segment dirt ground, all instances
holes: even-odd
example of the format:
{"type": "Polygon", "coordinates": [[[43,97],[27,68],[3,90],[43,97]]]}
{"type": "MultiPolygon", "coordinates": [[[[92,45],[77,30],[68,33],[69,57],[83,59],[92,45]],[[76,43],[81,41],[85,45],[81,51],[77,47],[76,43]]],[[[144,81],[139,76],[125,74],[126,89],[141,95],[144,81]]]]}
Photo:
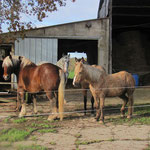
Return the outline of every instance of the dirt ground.
{"type": "MultiPolygon", "coordinates": [[[[65,110],[65,117],[63,121],[56,121],[55,124],[60,126],[57,129],[57,133],[43,133],[33,132],[32,135],[36,137],[36,140],[31,139],[31,136],[24,141],[14,142],[12,147],[6,148],[4,149],[14,149],[15,145],[30,145],[35,144],[43,146],[53,150],[92,150],[90,149],[97,150],[110,150],[108,149],[115,150],[145,150],[149,148],[150,142],[150,125],[140,124],[129,125],[128,123],[120,124],[114,124],[109,121],[110,117],[111,119],[120,118],[120,109],[114,109],[116,105],[123,103],[119,98],[107,98],[105,102],[106,109],[105,124],[101,124],[98,122],[94,121],[94,117],[88,112],[87,113],[86,117],[83,112],[83,104],[82,91],[75,89],[72,90],[67,90],[65,98],[66,99],[65,110]]],[[[14,102],[13,100],[17,97],[5,97],[1,94],[0,101],[1,101],[0,106],[0,130],[14,127],[21,128],[21,126],[17,125],[12,122],[7,123],[3,120],[8,117],[13,116],[13,118],[17,118],[18,113],[14,112],[14,102]],[[3,103],[7,101],[8,103],[3,103]]],[[[135,90],[134,99],[135,99],[134,104],[150,105],[150,88],[139,88],[135,90]]],[[[38,102],[38,106],[39,114],[45,114],[49,113],[49,102],[46,100],[42,101],[43,97],[39,97],[38,102]]],[[[28,121],[28,125],[32,123],[33,121],[39,117],[26,117],[28,121]]],[[[32,114],[32,105],[27,105],[28,116],[32,114]]],[[[89,111],[91,106],[90,101],[91,96],[88,92],[88,110],[89,111]]],[[[43,116],[39,123],[44,122],[47,116],[43,116]]],[[[0,150],[5,143],[0,142],[0,150]]]]}

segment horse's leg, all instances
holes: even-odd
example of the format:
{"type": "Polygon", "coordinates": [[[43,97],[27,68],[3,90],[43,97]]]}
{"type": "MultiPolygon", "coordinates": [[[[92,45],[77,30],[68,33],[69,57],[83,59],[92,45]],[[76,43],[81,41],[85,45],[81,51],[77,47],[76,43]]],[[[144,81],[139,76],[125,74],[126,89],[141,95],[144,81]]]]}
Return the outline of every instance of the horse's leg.
{"type": "Polygon", "coordinates": [[[121,111],[122,118],[123,117],[125,117],[125,106],[127,105],[128,101],[128,97],[124,94],[119,97],[123,100],[123,104],[120,111],[121,111]]]}
{"type": "Polygon", "coordinates": [[[91,100],[91,114],[94,115],[94,97],[92,95],[91,100]]]}
{"type": "Polygon", "coordinates": [[[50,108],[52,111],[52,115],[49,115],[48,120],[51,121],[57,118],[58,116],[58,99],[59,98],[55,97],[54,92],[50,91],[51,92],[47,92],[46,94],[48,98],[50,101],[50,108]]]}
{"type": "Polygon", "coordinates": [[[33,100],[33,106],[34,112],[36,115],[37,111],[37,107],[36,98],[36,94],[32,94],[31,97],[33,100]]]}
{"type": "Polygon", "coordinates": [[[93,95],[95,102],[96,111],[96,115],[95,119],[98,121],[99,121],[100,115],[100,106],[99,108],[100,104],[100,99],[98,97],[94,96],[93,95]]]}
{"type": "Polygon", "coordinates": [[[132,116],[133,110],[133,102],[134,104],[133,98],[133,94],[129,94],[131,95],[128,94],[128,116],[127,117],[129,120],[132,116]]]}
{"type": "Polygon", "coordinates": [[[16,111],[20,111],[21,107],[20,100],[20,96],[17,90],[17,94],[16,107],[16,111]]]}
{"type": "Polygon", "coordinates": [[[20,114],[19,112],[19,117],[24,117],[22,116],[26,115],[26,104],[24,98],[24,91],[19,90],[19,94],[21,99],[21,104],[22,106],[20,114]]]}
{"type": "Polygon", "coordinates": [[[21,109],[21,99],[20,95],[18,91],[18,88],[17,90],[17,94],[16,107],[16,111],[20,111],[21,109]]]}
{"type": "Polygon", "coordinates": [[[86,115],[87,105],[87,90],[85,89],[83,89],[82,94],[83,92],[84,100],[84,115],[86,115]]]}
{"type": "Polygon", "coordinates": [[[101,97],[100,100],[100,114],[101,112],[100,117],[100,123],[103,123],[104,121],[104,109],[103,111],[104,106],[104,102],[105,98],[101,97]]]}

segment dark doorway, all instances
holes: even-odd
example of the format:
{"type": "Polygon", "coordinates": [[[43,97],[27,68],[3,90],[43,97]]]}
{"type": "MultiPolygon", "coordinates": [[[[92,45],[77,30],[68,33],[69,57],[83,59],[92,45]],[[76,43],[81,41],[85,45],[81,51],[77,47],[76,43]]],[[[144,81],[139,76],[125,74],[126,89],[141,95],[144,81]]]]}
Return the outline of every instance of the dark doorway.
{"type": "Polygon", "coordinates": [[[11,86],[6,84],[2,84],[2,82],[6,82],[4,83],[9,82],[12,80],[6,81],[3,79],[3,68],[2,67],[3,57],[5,57],[9,55],[11,50],[11,45],[0,45],[0,83],[1,81],[0,87],[0,91],[4,91],[10,89],[11,87],[11,86]]]}
{"type": "Polygon", "coordinates": [[[67,39],[59,39],[58,42],[58,59],[60,59],[61,58],[63,54],[67,54],[69,52],[80,52],[78,53],[82,52],[86,53],[87,57],[87,59],[88,63],[92,65],[93,64],[97,64],[98,58],[97,59],[98,53],[98,41],[96,40],[83,40],[67,39]]]}

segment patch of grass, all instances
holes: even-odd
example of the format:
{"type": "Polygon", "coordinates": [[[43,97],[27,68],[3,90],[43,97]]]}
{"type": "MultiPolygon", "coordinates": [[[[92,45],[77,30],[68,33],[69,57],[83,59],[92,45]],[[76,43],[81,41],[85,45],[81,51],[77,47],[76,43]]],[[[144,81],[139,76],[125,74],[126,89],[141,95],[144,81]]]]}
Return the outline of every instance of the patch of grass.
{"type": "Polygon", "coordinates": [[[82,135],[79,133],[75,135],[76,138],[80,138],[82,135]]]}
{"type": "Polygon", "coordinates": [[[19,145],[17,148],[17,150],[48,150],[48,148],[38,145],[34,145],[24,146],[26,145],[22,146],[24,145],[19,145]]]}
{"type": "Polygon", "coordinates": [[[56,128],[58,126],[49,124],[40,123],[42,124],[32,123],[31,125],[32,127],[36,127],[49,128],[56,128]]]}
{"type": "Polygon", "coordinates": [[[109,139],[106,141],[112,142],[116,140],[112,138],[110,139],[109,139]]]}
{"type": "Polygon", "coordinates": [[[19,130],[14,128],[12,129],[7,129],[9,130],[3,129],[5,130],[0,131],[0,141],[7,141],[12,142],[25,140],[24,139],[31,134],[30,133],[29,131],[21,130],[19,130]]]}
{"type": "Polygon", "coordinates": [[[49,143],[49,144],[54,145],[56,145],[56,142],[52,141],[50,142],[49,143]]]}
{"type": "Polygon", "coordinates": [[[23,118],[20,118],[12,121],[15,123],[19,123],[17,124],[22,123],[23,123],[27,121],[27,119],[22,117],[23,118]]]}
{"type": "MultiPolygon", "coordinates": [[[[144,114],[142,115],[150,114],[150,110],[149,107],[144,106],[146,107],[141,107],[139,106],[138,108],[138,105],[135,105],[134,113],[138,114],[136,115],[140,115],[144,114]]],[[[145,105],[147,105],[146,103],[145,105]]]]}
{"type": "Polygon", "coordinates": [[[75,78],[74,77],[74,71],[70,71],[69,74],[68,78],[71,79],[75,78]]]}
{"type": "Polygon", "coordinates": [[[75,143],[75,145],[86,145],[95,143],[99,143],[103,141],[101,140],[96,140],[88,141],[84,141],[76,140],[75,143]]]}
{"type": "Polygon", "coordinates": [[[32,136],[31,139],[33,141],[37,141],[37,137],[36,136],[32,136]]]}
{"type": "Polygon", "coordinates": [[[9,143],[0,144],[0,147],[7,148],[8,148],[12,147],[12,143],[8,142],[9,143]]]}
{"type": "Polygon", "coordinates": [[[145,149],[143,150],[150,150],[150,144],[147,145],[149,146],[145,149]]]}
{"type": "Polygon", "coordinates": [[[49,133],[49,132],[53,133],[57,133],[57,130],[55,129],[39,129],[38,132],[43,133],[49,133]]]}
{"type": "Polygon", "coordinates": [[[35,128],[27,127],[27,131],[29,131],[31,133],[37,130],[37,128],[35,128]]]}
{"type": "Polygon", "coordinates": [[[113,124],[118,125],[119,124],[120,125],[125,124],[125,123],[129,125],[141,124],[144,125],[142,124],[150,125],[150,117],[135,117],[134,119],[134,117],[130,119],[124,118],[113,118],[107,119],[108,122],[112,122],[113,124]]]}
{"type": "Polygon", "coordinates": [[[11,118],[12,117],[8,117],[3,120],[5,121],[3,122],[8,123],[11,118]]]}

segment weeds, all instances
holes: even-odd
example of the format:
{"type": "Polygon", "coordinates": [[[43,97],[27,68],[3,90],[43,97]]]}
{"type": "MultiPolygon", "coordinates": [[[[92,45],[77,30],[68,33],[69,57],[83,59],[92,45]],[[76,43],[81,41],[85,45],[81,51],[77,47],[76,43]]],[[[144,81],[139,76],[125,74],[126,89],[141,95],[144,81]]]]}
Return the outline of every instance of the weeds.
{"type": "Polygon", "coordinates": [[[12,121],[15,123],[19,123],[17,124],[22,123],[23,123],[27,121],[27,119],[22,117],[23,118],[20,118],[12,121]]]}
{"type": "Polygon", "coordinates": [[[12,129],[7,129],[9,130],[3,129],[0,133],[0,141],[7,141],[12,142],[21,141],[25,139],[26,137],[30,135],[30,132],[29,131],[21,130],[19,130],[14,128],[12,129]]]}
{"type": "Polygon", "coordinates": [[[48,148],[38,145],[34,145],[24,146],[26,145],[22,146],[24,145],[19,145],[17,148],[17,150],[48,150],[48,148]]]}
{"type": "Polygon", "coordinates": [[[46,124],[41,123],[43,124],[32,123],[31,125],[32,127],[36,127],[49,128],[56,128],[58,126],[54,125],[46,124]]]}
{"type": "Polygon", "coordinates": [[[50,142],[49,143],[49,144],[54,145],[56,145],[56,142],[52,141],[50,142]]]}
{"type": "Polygon", "coordinates": [[[57,130],[55,129],[39,129],[38,132],[43,133],[49,133],[49,132],[53,133],[57,133],[57,130]]]}

